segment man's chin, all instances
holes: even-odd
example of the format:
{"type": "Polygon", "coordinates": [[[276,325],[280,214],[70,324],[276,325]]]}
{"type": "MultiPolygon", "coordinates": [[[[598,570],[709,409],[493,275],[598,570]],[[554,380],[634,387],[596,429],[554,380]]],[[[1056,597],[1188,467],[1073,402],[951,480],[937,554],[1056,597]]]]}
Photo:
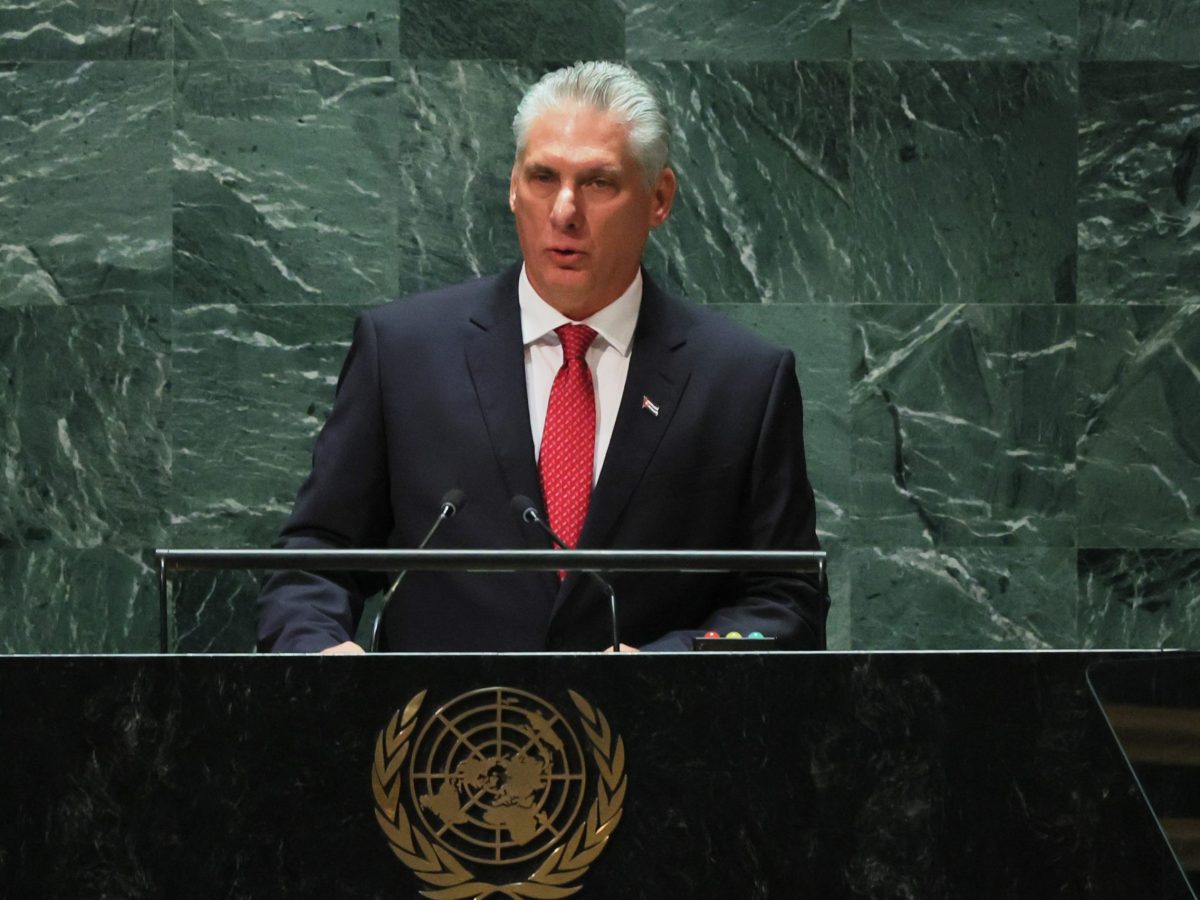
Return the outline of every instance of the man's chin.
{"type": "Polygon", "coordinates": [[[589,272],[576,268],[556,266],[542,273],[544,282],[547,292],[552,292],[575,296],[588,293],[592,286],[593,280],[589,272]]]}

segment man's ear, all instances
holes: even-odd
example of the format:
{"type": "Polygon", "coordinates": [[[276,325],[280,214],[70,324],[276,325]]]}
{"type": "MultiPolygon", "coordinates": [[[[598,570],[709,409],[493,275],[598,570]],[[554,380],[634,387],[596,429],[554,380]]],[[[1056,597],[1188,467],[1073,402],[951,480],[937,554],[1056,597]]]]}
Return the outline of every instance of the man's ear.
{"type": "Polygon", "coordinates": [[[517,167],[514,165],[510,175],[510,182],[509,205],[511,211],[515,213],[516,199],[517,167]]]}
{"type": "Polygon", "coordinates": [[[674,171],[669,167],[664,167],[653,190],[650,223],[651,228],[656,228],[662,225],[667,219],[670,213],[677,190],[677,181],[674,171]]]}

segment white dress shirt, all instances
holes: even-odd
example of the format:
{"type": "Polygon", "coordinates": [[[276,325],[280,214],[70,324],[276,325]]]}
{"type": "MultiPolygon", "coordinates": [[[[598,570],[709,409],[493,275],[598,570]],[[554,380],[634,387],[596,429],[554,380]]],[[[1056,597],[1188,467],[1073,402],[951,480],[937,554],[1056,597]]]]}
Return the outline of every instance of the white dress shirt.
{"type": "MultiPolygon", "coordinates": [[[[597,416],[593,476],[593,486],[599,476],[612,435],[619,404],[627,377],[633,337],[641,304],[643,284],[640,268],[632,283],[616,300],[582,322],[596,331],[597,336],[587,350],[586,359],[592,378],[596,399],[597,416]]],[[[562,364],[561,342],[553,329],[573,321],[553,308],[538,295],[522,266],[518,288],[530,422],[536,459],[539,453],[550,394],[554,379],[562,364]]]]}

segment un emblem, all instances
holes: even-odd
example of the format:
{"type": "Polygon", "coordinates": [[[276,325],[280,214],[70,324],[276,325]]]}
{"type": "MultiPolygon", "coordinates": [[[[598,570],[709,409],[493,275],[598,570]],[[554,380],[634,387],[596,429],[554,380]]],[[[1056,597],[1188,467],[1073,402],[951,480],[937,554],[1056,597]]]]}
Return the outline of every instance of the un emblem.
{"type": "Polygon", "coordinates": [[[612,732],[604,715],[575,692],[568,691],[586,739],[584,744],[568,719],[543,698],[513,688],[495,687],[468,692],[447,702],[422,722],[420,715],[426,692],[417,693],[377,737],[372,778],[376,817],[396,856],[429,886],[421,894],[433,900],[481,899],[496,894],[511,898],[561,898],[577,892],[584,874],[605,846],[620,819],[626,786],[623,741],[612,732]],[[524,878],[504,879],[504,871],[524,867],[524,878]],[[582,809],[590,797],[591,805],[581,821],[582,809]]]}

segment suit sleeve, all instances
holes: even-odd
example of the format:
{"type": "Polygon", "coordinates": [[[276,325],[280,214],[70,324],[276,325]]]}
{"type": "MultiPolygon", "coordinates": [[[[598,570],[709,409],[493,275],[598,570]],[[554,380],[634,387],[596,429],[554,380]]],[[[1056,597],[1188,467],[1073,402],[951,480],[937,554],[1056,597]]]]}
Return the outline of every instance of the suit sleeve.
{"type": "MultiPolygon", "coordinates": [[[[814,496],[807,474],[803,435],[803,409],[793,353],[784,350],[776,368],[758,434],[742,508],[737,513],[740,550],[820,550],[816,529],[814,496]]],[[[698,629],[671,632],[641,648],[652,651],[690,651],[692,638],[712,629],[723,634],[735,629],[744,635],[754,631],[777,637],[785,650],[825,650],[829,600],[819,576],[780,571],[739,574],[727,604],[714,610],[698,629]]]]}
{"type": "MultiPolygon", "coordinates": [[[[353,341],[340,375],[333,408],[314,445],[311,473],[301,487],[292,513],[275,546],[288,549],[335,549],[385,547],[392,525],[389,477],[379,382],[379,352],[375,328],[369,314],[361,314],[356,321],[353,341]]],[[[322,575],[285,571],[270,576],[258,600],[258,648],[265,652],[316,652],[352,639],[357,629],[365,597],[379,590],[384,576],[362,573],[329,573],[322,575]]]]}

